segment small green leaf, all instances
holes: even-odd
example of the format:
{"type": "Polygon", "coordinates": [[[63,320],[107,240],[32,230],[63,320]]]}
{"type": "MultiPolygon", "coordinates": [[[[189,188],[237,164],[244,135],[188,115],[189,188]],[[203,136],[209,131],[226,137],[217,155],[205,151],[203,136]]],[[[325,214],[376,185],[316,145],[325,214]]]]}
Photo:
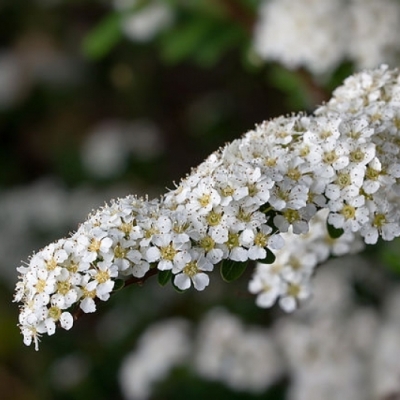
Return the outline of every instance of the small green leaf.
{"type": "Polygon", "coordinates": [[[110,51],[121,38],[122,37],[121,24],[121,14],[117,13],[112,14],[107,16],[94,28],[90,31],[84,39],[82,46],[83,53],[87,56],[93,59],[99,59],[107,55],[110,51]]]}
{"type": "Polygon", "coordinates": [[[157,275],[158,282],[161,286],[165,286],[170,280],[172,276],[172,274],[171,270],[167,270],[163,271],[159,271],[157,275]]]}
{"type": "Polygon", "coordinates": [[[166,31],[161,40],[161,50],[164,60],[170,63],[177,63],[187,58],[196,53],[198,48],[207,36],[207,34],[212,27],[209,20],[202,18],[193,19],[193,17],[192,20],[166,31]]]}
{"type": "Polygon", "coordinates": [[[327,222],[327,230],[329,235],[332,239],[336,239],[340,237],[341,237],[344,232],[344,230],[340,228],[341,229],[335,228],[335,227],[331,225],[327,222]]]}
{"type": "Polygon", "coordinates": [[[224,260],[222,263],[220,271],[222,277],[224,281],[228,282],[228,283],[238,279],[244,272],[247,266],[247,262],[238,262],[230,260],[224,260]]]}
{"type": "Polygon", "coordinates": [[[114,282],[113,292],[116,292],[122,289],[125,285],[125,281],[121,279],[116,279],[114,282]]]}
{"type": "Polygon", "coordinates": [[[261,260],[257,260],[257,262],[264,264],[271,264],[275,262],[276,258],[275,254],[271,251],[269,249],[265,249],[267,250],[267,254],[266,258],[265,258],[261,260]]]}
{"type": "Polygon", "coordinates": [[[204,67],[211,67],[223,56],[226,51],[236,46],[241,42],[243,35],[241,31],[235,25],[233,28],[228,25],[225,26],[219,26],[208,32],[202,43],[198,46],[197,50],[193,55],[197,63],[204,67]]]}

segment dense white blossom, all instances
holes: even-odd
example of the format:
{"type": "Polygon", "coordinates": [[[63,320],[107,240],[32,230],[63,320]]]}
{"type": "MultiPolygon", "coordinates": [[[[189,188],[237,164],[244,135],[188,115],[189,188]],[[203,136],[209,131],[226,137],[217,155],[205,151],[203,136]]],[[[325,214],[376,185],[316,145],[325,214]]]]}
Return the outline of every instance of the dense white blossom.
{"type": "Polygon", "coordinates": [[[344,1],[316,0],[274,0],[270,1],[263,1],[259,10],[259,20],[255,27],[254,45],[256,52],[265,59],[276,60],[291,68],[297,68],[303,66],[308,66],[312,72],[319,73],[324,72],[334,67],[340,62],[345,52],[344,43],[348,15],[342,12],[344,1]]]}
{"type": "Polygon", "coordinates": [[[383,62],[393,66],[398,64],[400,52],[400,45],[396,33],[400,27],[400,3],[395,0],[265,0],[259,3],[258,18],[255,26],[253,44],[256,53],[265,60],[277,61],[291,69],[305,67],[313,73],[319,75],[333,70],[342,62],[349,59],[353,61],[358,68],[375,68],[383,62]]]}
{"type": "Polygon", "coordinates": [[[192,286],[201,291],[208,285],[210,272],[222,261],[221,272],[227,280],[236,275],[235,267],[250,260],[260,260],[248,289],[257,296],[257,305],[270,308],[276,301],[286,311],[290,312],[311,296],[311,277],[317,264],[327,259],[330,254],[338,255],[359,250],[362,237],[366,243],[375,243],[378,239],[391,240],[400,235],[400,211],[398,202],[400,170],[398,143],[399,127],[400,84],[399,71],[383,68],[354,75],[335,91],[332,99],[310,116],[299,114],[267,121],[213,154],[169,192],[158,199],[152,200],[130,196],[114,201],[95,212],[70,237],[51,244],[32,256],[26,266],[19,268],[20,280],[17,284],[15,300],[22,303],[19,323],[26,344],[37,343],[41,333],[53,334],[56,324],[68,330],[72,324],[72,307],[79,307],[84,312],[95,312],[97,301],[108,301],[117,280],[139,281],[148,274],[161,273],[172,281],[178,289],[184,290],[192,286]],[[334,240],[328,233],[327,222],[343,234],[334,240]],[[272,262],[274,251],[277,260],[272,262]]]}

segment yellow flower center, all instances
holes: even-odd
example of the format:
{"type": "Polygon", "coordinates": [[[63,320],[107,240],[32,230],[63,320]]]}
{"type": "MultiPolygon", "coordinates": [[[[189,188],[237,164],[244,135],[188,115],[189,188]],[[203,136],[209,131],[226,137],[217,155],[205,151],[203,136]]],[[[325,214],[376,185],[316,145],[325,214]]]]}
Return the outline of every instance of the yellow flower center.
{"type": "Polygon", "coordinates": [[[296,221],[300,220],[300,215],[298,211],[297,210],[287,209],[283,214],[286,220],[290,223],[292,223],[296,221]]]}
{"type": "Polygon", "coordinates": [[[336,160],[337,162],[338,157],[335,151],[328,151],[330,152],[325,152],[323,158],[323,162],[327,164],[333,164],[336,160]]]}
{"type": "Polygon", "coordinates": [[[164,247],[162,247],[160,248],[161,258],[165,260],[172,261],[177,253],[176,249],[174,248],[172,244],[169,245],[164,247]]]}
{"type": "Polygon", "coordinates": [[[91,242],[88,248],[89,251],[96,252],[100,250],[101,242],[101,241],[94,238],[93,239],[92,237],[91,242]]]}
{"type": "Polygon", "coordinates": [[[257,184],[249,184],[248,186],[249,196],[253,197],[258,194],[258,189],[256,185],[257,184]]]}
{"type": "Polygon", "coordinates": [[[60,319],[61,315],[61,309],[55,306],[51,306],[48,312],[48,313],[51,318],[56,321],[58,321],[60,319]]]}
{"type": "Polygon", "coordinates": [[[364,160],[365,156],[364,152],[359,149],[356,150],[350,153],[350,161],[357,163],[361,162],[364,160]]]}
{"type": "Polygon", "coordinates": [[[268,243],[269,235],[265,234],[261,232],[257,232],[254,239],[254,244],[259,247],[264,248],[266,247],[268,243]]]}
{"type": "Polygon", "coordinates": [[[71,287],[71,283],[68,281],[60,281],[58,282],[57,283],[57,290],[60,294],[65,295],[68,293],[71,287]]]}
{"type": "Polygon", "coordinates": [[[222,217],[222,213],[218,213],[214,211],[212,211],[207,215],[206,220],[209,226],[216,226],[220,224],[222,217]]]}
{"type": "Polygon", "coordinates": [[[370,167],[367,167],[366,172],[366,178],[370,180],[377,180],[380,174],[380,171],[374,169],[370,167]]]}
{"type": "Polygon", "coordinates": [[[57,266],[57,262],[53,257],[45,262],[46,268],[46,269],[50,271],[54,270],[57,266]]]}
{"type": "Polygon", "coordinates": [[[251,213],[247,213],[241,208],[240,207],[237,214],[237,218],[241,221],[246,222],[250,222],[251,220],[251,213]]]}
{"type": "Polygon", "coordinates": [[[287,292],[288,296],[294,297],[296,298],[299,294],[301,289],[299,285],[291,283],[288,286],[287,292]]]}
{"type": "Polygon", "coordinates": [[[107,282],[110,278],[109,272],[107,271],[103,271],[99,270],[96,275],[95,278],[100,284],[107,282]]]}
{"type": "Polygon", "coordinates": [[[83,290],[83,297],[86,298],[92,298],[92,299],[96,297],[96,290],[92,290],[90,291],[85,288],[83,290]]]}
{"type": "Polygon", "coordinates": [[[215,246],[215,242],[210,236],[206,236],[200,240],[200,246],[207,252],[211,251],[215,246]]]}
{"type": "Polygon", "coordinates": [[[301,178],[302,174],[301,173],[298,169],[299,168],[292,168],[288,170],[287,175],[289,178],[295,181],[297,181],[301,178]]]}
{"type": "Polygon", "coordinates": [[[336,181],[338,185],[342,188],[343,188],[350,185],[351,183],[351,179],[350,174],[346,173],[339,173],[336,181]]]}
{"type": "Polygon", "coordinates": [[[235,247],[239,247],[239,234],[237,233],[229,233],[228,236],[228,240],[226,243],[227,247],[230,249],[234,248],[235,247]]]}
{"type": "Polygon", "coordinates": [[[35,287],[36,291],[39,293],[40,293],[44,292],[46,285],[46,280],[42,279],[39,279],[36,284],[35,287]]]}
{"type": "Polygon", "coordinates": [[[183,273],[190,277],[192,277],[198,273],[199,271],[196,260],[189,263],[185,265],[185,266],[183,269],[183,273]]]}
{"type": "Polygon", "coordinates": [[[128,250],[123,248],[122,248],[120,244],[118,244],[114,249],[114,256],[117,258],[121,259],[126,257],[128,250]]]}
{"type": "Polygon", "coordinates": [[[268,167],[275,167],[277,164],[277,159],[275,158],[268,158],[264,161],[264,165],[268,167]]]}
{"type": "Polygon", "coordinates": [[[203,194],[198,200],[200,204],[202,207],[206,207],[210,203],[211,199],[211,195],[209,194],[203,194]]]}
{"type": "Polygon", "coordinates": [[[345,205],[340,212],[345,218],[346,220],[350,219],[354,219],[356,213],[356,209],[353,206],[349,205],[345,205]]]}
{"type": "Polygon", "coordinates": [[[228,197],[233,195],[234,194],[234,190],[231,186],[227,186],[227,187],[221,189],[221,193],[224,197],[228,197]]]}
{"type": "Polygon", "coordinates": [[[386,222],[386,218],[384,214],[376,214],[373,221],[372,225],[378,228],[381,228],[386,222]]]}

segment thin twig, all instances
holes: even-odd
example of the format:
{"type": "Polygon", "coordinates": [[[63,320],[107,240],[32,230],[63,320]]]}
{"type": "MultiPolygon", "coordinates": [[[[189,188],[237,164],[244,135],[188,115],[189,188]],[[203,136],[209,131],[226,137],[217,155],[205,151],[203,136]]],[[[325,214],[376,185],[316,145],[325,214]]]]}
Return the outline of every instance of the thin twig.
{"type": "MultiPolygon", "coordinates": [[[[152,276],[157,274],[160,271],[156,268],[151,268],[142,278],[132,277],[128,279],[124,282],[123,288],[124,288],[133,284],[137,284],[138,286],[142,286],[146,280],[152,276]]],[[[77,308],[72,315],[73,315],[74,322],[75,321],[82,317],[85,313],[81,308],[77,308]]],[[[94,300],[96,305],[100,302],[100,298],[95,298],[94,300]]]]}

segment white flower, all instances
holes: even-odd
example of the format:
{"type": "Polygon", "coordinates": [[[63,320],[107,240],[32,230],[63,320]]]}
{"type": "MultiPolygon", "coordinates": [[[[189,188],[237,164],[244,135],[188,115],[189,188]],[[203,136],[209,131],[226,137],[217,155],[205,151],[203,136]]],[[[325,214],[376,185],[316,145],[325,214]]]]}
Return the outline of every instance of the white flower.
{"type": "Polygon", "coordinates": [[[306,279],[302,280],[301,278],[297,277],[292,279],[281,283],[279,304],[282,309],[287,312],[292,312],[298,307],[298,303],[307,299],[311,296],[311,292],[308,280],[306,279]]]}
{"type": "Polygon", "coordinates": [[[399,224],[400,218],[399,212],[393,209],[390,204],[386,201],[381,201],[377,206],[377,208],[374,213],[373,219],[361,227],[360,232],[364,239],[367,244],[375,244],[380,236],[385,240],[391,241],[396,237],[400,236],[400,228],[399,224]]]}
{"type": "Polygon", "coordinates": [[[195,250],[190,250],[190,261],[186,263],[182,268],[177,266],[173,268],[172,273],[177,274],[174,278],[174,283],[179,289],[184,290],[188,289],[192,283],[196,290],[202,291],[209,283],[209,276],[202,271],[213,271],[213,264],[207,260],[208,259],[195,250]]]}
{"type": "Polygon", "coordinates": [[[361,196],[357,196],[359,197],[352,198],[347,201],[337,201],[336,203],[330,202],[330,208],[333,212],[329,214],[328,222],[338,229],[343,229],[347,232],[348,231],[355,232],[359,230],[363,224],[365,224],[368,220],[369,211],[364,205],[364,200],[361,196]]]}
{"type": "Polygon", "coordinates": [[[150,40],[160,31],[172,24],[173,16],[171,9],[165,4],[161,2],[156,1],[149,4],[132,14],[124,15],[122,22],[122,30],[129,39],[140,42],[146,42],[150,40]]]}
{"type": "Polygon", "coordinates": [[[193,189],[189,196],[189,201],[186,207],[187,211],[191,214],[196,212],[200,215],[203,215],[211,211],[213,207],[218,206],[221,200],[221,198],[217,191],[209,184],[204,183],[200,182],[197,187],[193,189]]]}
{"type": "Polygon", "coordinates": [[[184,265],[190,258],[190,257],[187,251],[189,248],[189,243],[176,243],[172,234],[166,234],[162,235],[154,235],[152,241],[155,246],[149,247],[146,252],[146,259],[149,263],[158,262],[157,268],[160,270],[169,270],[176,266],[178,267],[184,265]]]}
{"type": "Polygon", "coordinates": [[[267,60],[276,60],[282,63],[287,67],[292,69],[304,66],[317,74],[332,70],[342,59],[345,53],[346,39],[344,33],[348,29],[347,16],[343,9],[344,1],[314,0],[272,0],[262,2],[259,11],[259,16],[255,30],[254,45],[256,52],[263,58],[267,60]]]}
{"type": "Polygon", "coordinates": [[[348,12],[351,19],[351,25],[352,33],[348,35],[349,41],[349,52],[350,58],[354,60],[359,68],[373,68],[378,66],[383,62],[389,63],[393,65],[397,65],[400,46],[396,37],[393,33],[397,31],[400,27],[400,8],[398,2],[394,0],[382,0],[378,1],[372,0],[354,0],[349,3],[349,8],[348,12]]]}
{"type": "Polygon", "coordinates": [[[256,303],[259,307],[265,308],[269,308],[274,305],[281,291],[281,278],[277,274],[273,274],[266,271],[253,275],[253,277],[249,283],[248,288],[251,293],[257,294],[256,303]]]}
{"type": "Polygon", "coordinates": [[[298,234],[303,234],[308,232],[309,227],[308,222],[315,212],[314,207],[310,205],[299,210],[289,209],[285,209],[282,213],[277,215],[273,218],[273,222],[280,232],[287,232],[290,226],[294,227],[293,228],[293,233],[298,234]]]}

